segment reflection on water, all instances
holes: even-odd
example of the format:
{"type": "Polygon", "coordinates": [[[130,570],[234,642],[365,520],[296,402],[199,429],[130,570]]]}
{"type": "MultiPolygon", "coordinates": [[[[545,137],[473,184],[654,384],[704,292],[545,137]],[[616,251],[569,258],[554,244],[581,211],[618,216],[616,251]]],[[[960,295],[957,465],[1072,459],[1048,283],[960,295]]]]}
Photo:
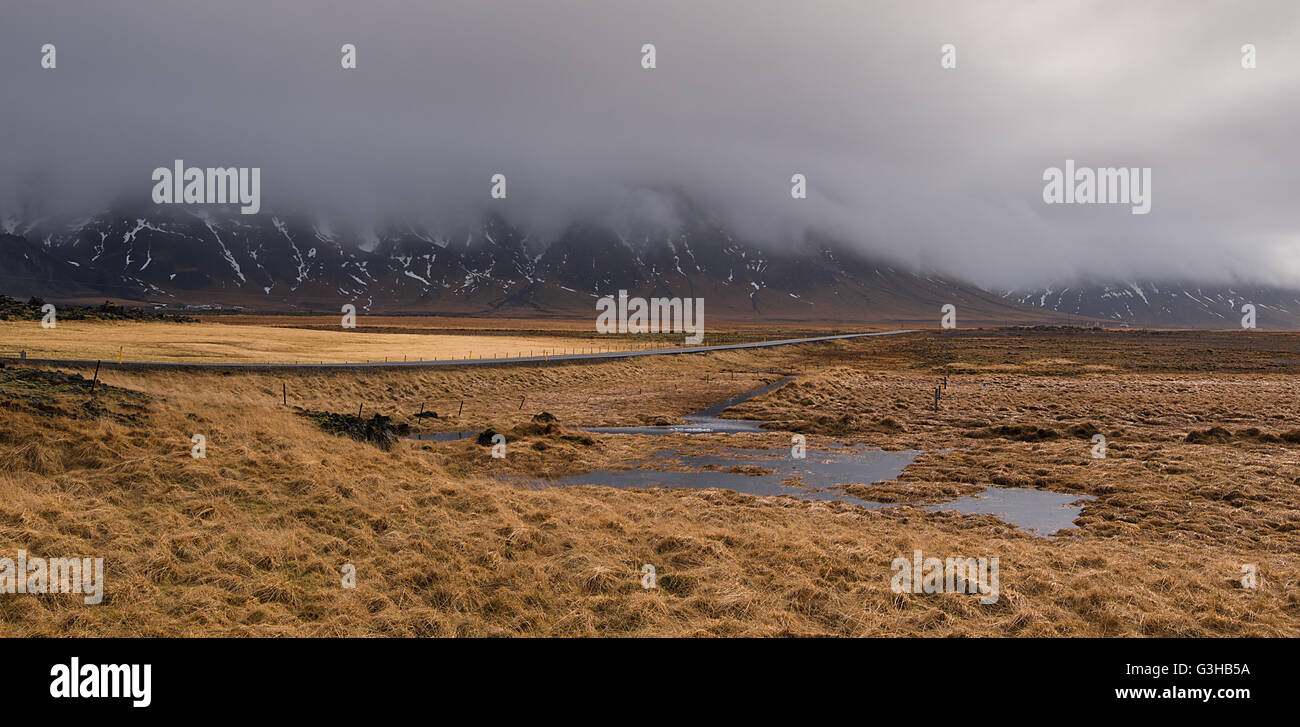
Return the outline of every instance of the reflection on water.
{"type": "Polygon", "coordinates": [[[794,377],[785,377],[777,382],[746,392],[697,412],[681,417],[689,423],[677,425],[647,426],[603,427],[584,428],[585,431],[600,433],[659,435],[680,434],[736,433],[749,432],[764,432],[760,421],[739,419],[720,419],[720,414],[728,408],[778,389],[791,381],[794,377]]]}
{"type": "MultiPolygon", "coordinates": [[[[534,484],[555,486],[598,485],[619,488],[726,489],[758,496],[787,496],[816,501],[840,501],[870,509],[898,506],[860,499],[844,491],[844,486],[872,484],[895,479],[923,452],[913,450],[891,452],[861,447],[836,446],[833,452],[808,452],[806,459],[791,459],[789,449],[729,449],[718,455],[698,455],[663,449],[647,461],[637,463],[638,469],[600,471],[564,477],[534,484]]],[[[1044,490],[989,487],[979,494],[925,507],[933,511],[956,511],[966,514],[991,514],[1034,535],[1048,536],[1060,530],[1070,529],[1091,496],[1067,495],[1044,490]]],[[[759,421],[719,418],[726,409],[780,388],[793,379],[787,377],[683,417],[687,424],[656,426],[595,427],[584,430],[599,433],[663,435],[681,434],[766,432],[759,421]]],[[[417,435],[410,438],[431,441],[452,441],[474,436],[476,432],[464,431],[417,435]]]]}
{"type": "MultiPolygon", "coordinates": [[[[790,459],[788,449],[758,450],[729,450],[723,455],[691,455],[672,450],[662,450],[649,460],[639,463],[640,469],[599,471],[563,477],[541,483],[554,486],[597,485],[619,488],[724,489],[760,496],[784,495],[806,500],[841,501],[873,510],[897,506],[861,499],[845,492],[842,487],[855,484],[868,485],[894,479],[923,452],[912,450],[891,452],[858,447],[828,452],[808,452],[806,460],[790,459]]],[[[1090,496],[1067,495],[1044,490],[988,487],[980,494],[925,508],[934,511],[953,510],[967,514],[989,513],[1030,533],[1044,537],[1072,526],[1084,506],[1079,502],[1096,499],[1090,496]]]]}
{"type": "Polygon", "coordinates": [[[602,485],[620,488],[678,488],[697,489],[720,488],[756,495],[787,495],[808,500],[838,500],[873,509],[885,507],[880,503],[862,500],[835,488],[856,483],[869,484],[896,478],[921,452],[913,450],[897,452],[860,449],[846,452],[820,453],[810,452],[805,460],[790,459],[788,450],[729,450],[727,455],[688,455],[668,450],[660,451],[650,460],[639,464],[646,467],[697,467],[703,470],[677,470],[643,469],[602,471],[563,477],[548,482],[553,485],[602,485]],[[729,470],[744,468],[754,475],[729,470]],[[767,471],[758,474],[756,468],[767,471]]]}
{"type": "Polygon", "coordinates": [[[477,433],[470,431],[460,431],[456,432],[441,432],[412,435],[406,438],[415,440],[445,442],[448,441],[454,441],[467,438],[475,435],[477,433]]]}
{"type": "MultiPolygon", "coordinates": [[[[778,381],[741,394],[697,412],[682,416],[688,424],[653,426],[589,427],[581,430],[598,433],[661,435],[676,434],[732,433],[748,432],[757,433],[768,431],[761,428],[762,422],[753,420],[723,419],[718,417],[724,410],[755,397],[774,391],[791,381],[794,377],[786,377],[778,381]]],[[[474,431],[428,433],[409,436],[409,439],[440,442],[460,440],[474,435],[474,431]]]]}
{"type": "Polygon", "coordinates": [[[1084,505],[1074,503],[1095,500],[1093,496],[1064,494],[1035,489],[1002,488],[990,486],[984,492],[926,508],[933,511],[955,510],[964,514],[991,514],[1007,522],[1013,523],[1033,534],[1047,536],[1063,529],[1074,529],[1073,521],[1079,517],[1084,505]]]}

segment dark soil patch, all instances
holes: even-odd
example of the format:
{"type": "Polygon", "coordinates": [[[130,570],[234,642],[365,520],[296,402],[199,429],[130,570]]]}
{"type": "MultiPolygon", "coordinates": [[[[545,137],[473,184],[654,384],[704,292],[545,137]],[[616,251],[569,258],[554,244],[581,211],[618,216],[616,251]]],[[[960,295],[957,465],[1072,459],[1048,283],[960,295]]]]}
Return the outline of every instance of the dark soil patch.
{"type": "Polygon", "coordinates": [[[336,435],[350,437],[358,441],[368,442],[386,451],[390,450],[398,438],[409,433],[409,426],[405,424],[394,424],[389,416],[376,414],[367,419],[356,415],[313,410],[304,410],[299,409],[297,413],[314,421],[324,430],[336,435]]]}

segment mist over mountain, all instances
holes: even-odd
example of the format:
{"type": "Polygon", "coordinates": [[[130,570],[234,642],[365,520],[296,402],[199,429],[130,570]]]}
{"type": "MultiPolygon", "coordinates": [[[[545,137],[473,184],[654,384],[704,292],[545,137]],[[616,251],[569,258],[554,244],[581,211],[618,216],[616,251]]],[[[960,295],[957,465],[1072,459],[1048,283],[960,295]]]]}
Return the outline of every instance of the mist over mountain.
{"type": "Polygon", "coordinates": [[[90,302],[105,297],[172,307],[206,307],[290,311],[335,311],[344,302],[373,313],[415,312],[452,314],[591,315],[596,297],[628,290],[634,295],[704,298],[713,318],[864,321],[935,316],[944,302],[966,305],[969,313],[1019,320],[1027,311],[969,283],[917,275],[825,236],[812,235],[776,246],[754,243],[699,210],[676,209],[672,225],[649,220],[617,226],[592,218],[545,236],[489,214],[476,225],[436,228],[394,223],[362,237],[354,230],[310,216],[195,213],[177,208],[152,208],[131,213],[105,212],[78,219],[42,219],[25,225],[6,218],[0,228],[0,288],[12,295],[90,302]]]}
{"type": "Polygon", "coordinates": [[[253,311],[335,312],[349,302],[365,313],[429,313],[473,316],[590,317],[596,298],[625,290],[634,296],[704,299],[710,320],[805,321],[933,326],[943,305],[955,304],[963,326],[1050,323],[1235,328],[1243,303],[1256,305],[1260,328],[1300,327],[1300,291],[1256,286],[1214,287],[1190,282],[1114,281],[1042,289],[990,291],[963,279],[873,256],[830,235],[813,233],[776,245],[752,240],[683,198],[651,217],[583,220],[553,233],[523,228],[498,215],[487,215],[473,225],[430,227],[396,222],[362,232],[314,215],[241,214],[234,208],[147,207],[104,211],[82,218],[0,219],[0,293],[63,302],[96,303],[106,299],[177,309],[233,309],[253,311]]]}
{"type": "Polygon", "coordinates": [[[678,190],[737,238],[795,251],[808,236],[827,235],[867,257],[914,271],[934,271],[999,290],[1043,289],[1076,280],[1165,280],[1300,287],[1300,178],[1291,167],[1300,146],[1292,126],[1300,111],[1300,6],[1292,2],[1096,2],[1067,6],[951,2],[649,3],[567,0],[545,3],[261,2],[246,0],[183,9],[142,0],[77,4],[14,0],[0,22],[0,83],[9,102],[0,131],[0,215],[27,224],[149,206],[152,169],[174,163],[260,168],[264,209],[283,216],[289,209],[349,230],[363,251],[388,237],[394,219],[423,230],[474,227],[493,214],[538,238],[557,239],[576,224],[633,229],[643,217],[671,224],[673,210],[656,190],[678,190]],[[1043,172],[1070,160],[1089,166],[1152,169],[1151,212],[1134,216],[1125,205],[1044,205],[1043,172]],[[507,199],[490,199],[490,179],[497,172],[509,178],[507,199]],[[342,69],[339,49],[347,42],[357,47],[357,69],[342,69]],[[807,175],[808,199],[791,198],[791,175],[807,175]],[[44,43],[57,46],[57,68],[40,67],[44,43]],[[1258,48],[1257,68],[1242,68],[1245,43],[1258,48]],[[641,67],[645,43],[656,45],[657,68],[641,67]],[[942,45],[955,46],[956,68],[940,67],[942,45]]]}

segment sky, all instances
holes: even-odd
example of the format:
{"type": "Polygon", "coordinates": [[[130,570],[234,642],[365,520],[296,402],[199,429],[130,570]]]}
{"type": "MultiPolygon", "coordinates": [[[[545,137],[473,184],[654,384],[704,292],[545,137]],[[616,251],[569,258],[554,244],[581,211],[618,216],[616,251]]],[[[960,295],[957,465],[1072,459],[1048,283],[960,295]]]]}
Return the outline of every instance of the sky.
{"type": "Polygon", "coordinates": [[[0,18],[0,214],[86,215],[114,202],[149,203],[152,170],[182,158],[187,165],[260,167],[263,212],[300,211],[365,227],[396,218],[451,227],[493,210],[545,237],[577,219],[672,218],[666,199],[679,194],[755,241],[786,246],[813,229],[904,265],[1006,288],[1120,277],[1300,284],[1300,3],[1290,0],[1108,2],[651,0],[428,1],[224,0],[220,3],[143,1],[5,0],[0,18]],[[1043,202],[1044,171],[1071,159],[1080,167],[1151,168],[1151,212],[1133,215],[1129,205],[1050,205],[1043,202]],[[507,199],[489,199],[490,177],[507,177],[507,199]],[[791,175],[807,176],[808,199],[791,198],[791,175]],[[341,68],[342,44],[357,46],[357,69],[341,68]],[[57,68],[41,69],[41,46],[55,44],[57,68]],[[642,46],[654,43],[657,68],[642,68],[642,46]],[[1255,45],[1256,68],[1242,68],[1242,45],[1255,45]],[[942,68],[943,45],[955,46],[956,68],[942,68]]]}

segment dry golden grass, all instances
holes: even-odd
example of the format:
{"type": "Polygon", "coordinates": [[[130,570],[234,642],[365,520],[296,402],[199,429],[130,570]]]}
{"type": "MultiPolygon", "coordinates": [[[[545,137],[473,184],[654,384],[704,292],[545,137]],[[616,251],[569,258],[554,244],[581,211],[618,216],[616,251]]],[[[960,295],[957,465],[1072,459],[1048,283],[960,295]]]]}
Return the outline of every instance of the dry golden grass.
{"type": "MultiPolygon", "coordinates": [[[[589,336],[593,333],[595,311],[589,316],[558,315],[550,317],[515,318],[498,316],[377,315],[359,314],[357,319],[358,329],[381,331],[439,332],[468,334],[525,333],[531,336],[546,335],[562,335],[589,336]]],[[[708,317],[708,334],[745,332],[750,339],[768,337],[789,337],[799,335],[821,335],[872,330],[886,330],[898,327],[898,322],[837,323],[809,322],[794,324],[782,324],[751,318],[740,320],[721,319],[711,313],[708,317]]],[[[218,314],[197,314],[203,321],[241,325],[313,328],[324,330],[337,329],[339,322],[339,315],[241,314],[222,313],[218,314]]],[[[604,335],[598,338],[605,340],[615,336],[604,335]]]]}
{"type": "Polygon", "coordinates": [[[66,321],[49,330],[32,321],[0,322],[0,347],[9,352],[25,350],[30,358],[118,360],[120,347],[125,361],[288,363],[326,363],[510,357],[592,349],[631,348],[632,342],[614,343],[594,335],[582,336],[375,332],[359,329],[343,329],[335,317],[332,330],[234,323],[189,323],[66,321]]]}
{"type": "Polygon", "coordinates": [[[79,391],[0,388],[0,554],[94,555],[106,558],[106,603],[88,607],[72,595],[0,595],[0,633],[7,635],[717,635],[1294,636],[1300,634],[1299,446],[1252,437],[1216,444],[1187,443],[1186,434],[1216,426],[1276,433],[1298,427],[1291,362],[1300,362],[1300,338],[1292,336],[1169,338],[1112,333],[1094,339],[1056,332],[1005,334],[968,332],[558,366],[267,373],[105,370],[97,409],[79,391]],[[596,435],[591,445],[544,433],[520,437],[502,461],[472,442],[402,443],[391,452],[326,433],[280,404],[281,382],[302,407],[386,413],[410,423],[422,404],[443,416],[430,429],[513,428],[546,409],[565,427],[668,421],[790,371],[798,382],[735,410],[807,430],[813,450],[838,442],[929,450],[898,480],[857,494],[893,502],[935,502],[995,484],[1094,495],[1074,530],[1055,540],[1033,537],[992,517],[925,511],[907,504],[882,511],[729,492],[520,487],[497,479],[626,466],[662,447],[782,446],[789,433],[660,438],[596,435]],[[962,595],[898,595],[890,592],[890,561],[917,548],[933,556],[999,557],[1002,598],[989,607],[962,595]],[[1108,459],[1091,460],[1089,441],[1068,431],[1089,422],[1111,437],[1108,459]],[[986,435],[991,426],[1051,428],[1059,436],[1038,442],[986,435]],[[1260,588],[1239,588],[1242,564],[1258,565],[1260,588]],[[946,370],[950,381],[937,414],[929,392],[946,370]],[[190,435],[207,435],[207,459],[190,458],[190,435]],[[659,588],[641,589],[640,566],[655,565],[659,588]],[[340,567],[357,566],[357,589],[340,588],[340,567]]]}

